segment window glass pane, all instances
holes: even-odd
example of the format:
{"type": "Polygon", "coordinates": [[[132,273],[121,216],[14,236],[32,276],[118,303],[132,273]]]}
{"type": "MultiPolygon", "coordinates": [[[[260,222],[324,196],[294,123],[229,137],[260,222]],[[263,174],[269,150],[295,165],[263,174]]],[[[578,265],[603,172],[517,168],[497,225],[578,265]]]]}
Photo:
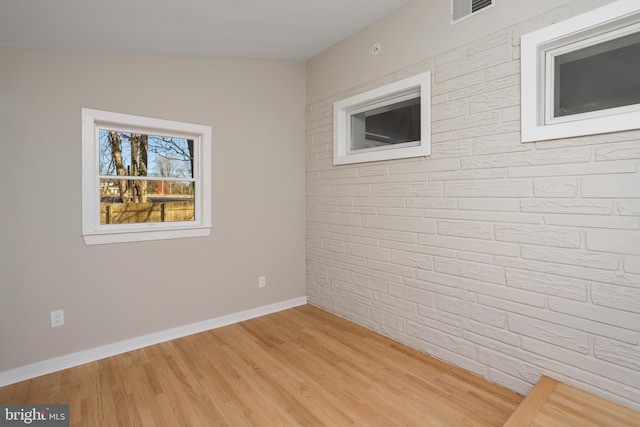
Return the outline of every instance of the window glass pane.
{"type": "Polygon", "coordinates": [[[99,133],[100,144],[99,151],[99,165],[100,175],[123,176],[145,176],[183,178],[193,178],[193,167],[194,145],[193,140],[156,135],[149,135],[101,129],[99,133]]]}
{"type": "Polygon", "coordinates": [[[99,171],[100,175],[131,175],[131,145],[128,138],[126,138],[127,133],[105,130],[100,130],[99,135],[100,144],[99,151],[99,171]]]}
{"type": "Polygon", "coordinates": [[[554,117],[559,117],[631,105],[640,103],[640,33],[636,33],[563,54],[555,57],[555,88],[554,117]]]}
{"type": "Polygon", "coordinates": [[[186,221],[195,221],[195,206],[194,197],[195,183],[191,181],[162,180],[114,179],[100,178],[100,224],[123,224],[186,221]]]}
{"type": "Polygon", "coordinates": [[[421,136],[420,119],[421,115],[420,102],[420,97],[395,103],[356,114],[351,115],[352,150],[381,147],[420,140],[421,136]]]}

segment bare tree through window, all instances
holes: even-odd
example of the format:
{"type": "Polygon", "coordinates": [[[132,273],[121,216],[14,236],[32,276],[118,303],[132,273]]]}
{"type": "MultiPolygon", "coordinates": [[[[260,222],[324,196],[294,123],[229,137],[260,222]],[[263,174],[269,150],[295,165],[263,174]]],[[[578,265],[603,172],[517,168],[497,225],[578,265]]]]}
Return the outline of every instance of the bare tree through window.
{"type": "Polygon", "coordinates": [[[142,222],[190,221],[194,219],[194,196],[195,192],[194,167],[194,141],[189,139],[101,129],[99,137],[100,142],[99,153],[101,224],[110,224],[142,222]]]}

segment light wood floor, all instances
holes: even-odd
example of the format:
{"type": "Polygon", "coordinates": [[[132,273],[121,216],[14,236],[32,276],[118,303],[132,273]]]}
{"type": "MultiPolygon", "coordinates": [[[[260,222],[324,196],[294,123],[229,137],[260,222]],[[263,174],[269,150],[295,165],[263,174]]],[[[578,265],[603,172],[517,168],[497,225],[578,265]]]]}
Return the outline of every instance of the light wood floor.
{"type": "Polygon", "coordinates": [[[640,413],[601,398],[543,375],[536,385],[509,419],[503,427],[640,427],[640,413]]]}
{"type": "Polygon", "coordinates": [[[0,403],[70,403],[70,426],[267,426],[498,426],[502,426],[520,403],[523,397],[311,306],[307,305],[175,340],[0,388],[0,403]]]}

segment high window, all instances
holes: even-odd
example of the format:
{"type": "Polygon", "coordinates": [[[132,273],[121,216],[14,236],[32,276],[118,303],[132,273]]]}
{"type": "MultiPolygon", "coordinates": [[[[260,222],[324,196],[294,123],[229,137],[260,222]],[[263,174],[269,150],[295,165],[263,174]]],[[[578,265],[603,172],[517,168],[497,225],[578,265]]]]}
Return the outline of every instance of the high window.
{"type": "Polygon", "coordinates": [[[625,130],[639,127],[640,117],[640,4],[635,0],[622,0],[523,36],[521,40],[522,90],[522,141],[532,141],[625,130]]]}
{"type": "Polygon", "coordinates": [[[426,72],[334,103],[334,157],[333,161],[334,165],[422,156],[430,155],[430,73],[426,72]]]}
{"type": "Polygon", "coordinates": [[[83,235],[86,245],[203,236],[209,235],[211,226],[211,172],[211,128],[207,126],[87,109],[82,109],[83,191],[82,195],[83,221],[83,235]]]}

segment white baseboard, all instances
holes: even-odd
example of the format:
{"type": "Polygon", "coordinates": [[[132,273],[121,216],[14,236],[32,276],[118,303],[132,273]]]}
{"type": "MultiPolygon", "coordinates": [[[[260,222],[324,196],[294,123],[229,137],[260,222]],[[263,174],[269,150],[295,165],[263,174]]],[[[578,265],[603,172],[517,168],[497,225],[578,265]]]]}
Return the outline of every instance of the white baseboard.
{"type": "Polygon", "coordinates": [[[187,325],[118,342],[66,355],[46,360],[6,371],[0,373],[0,387],[54,372],[145,347],[232,324],[306,304],[308,300],[306,296],[264,306],[187,325]]]}

